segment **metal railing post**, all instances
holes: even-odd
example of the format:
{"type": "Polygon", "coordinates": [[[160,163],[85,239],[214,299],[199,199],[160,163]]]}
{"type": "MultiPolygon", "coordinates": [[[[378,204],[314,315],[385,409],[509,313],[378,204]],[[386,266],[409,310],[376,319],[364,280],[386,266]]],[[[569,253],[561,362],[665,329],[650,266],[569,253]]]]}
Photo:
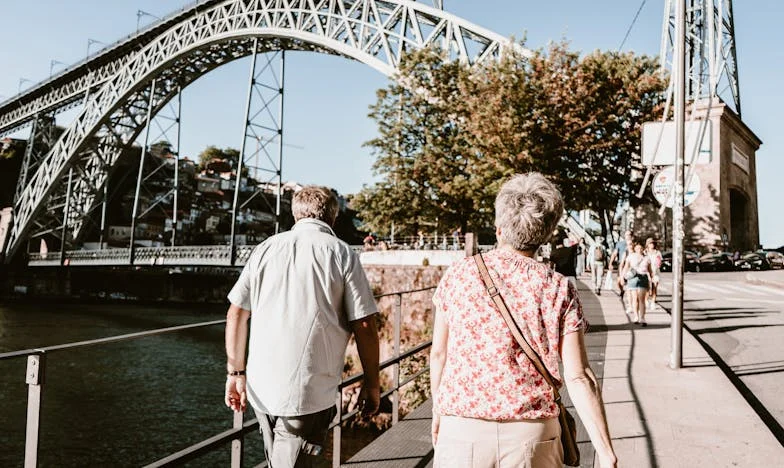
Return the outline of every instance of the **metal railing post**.
{"type": "Polygon", "coordinates": [[[179,180],[179,167],[181,136],[181,118],[182,96],[182,88],[178,86],[177,105],[177,111],[176,122],[177,128],[176,151],[174,159],[174,185],[172,219],[172,229],[171,246],[176,246],[178,216],[179,200],[179,189],[180,185],[179,180]]]}
{"type": "Polygon", "coordinates": [[[25,453],[24,468],[31,468],[37,467],[38,455],[40,420],[40,414],[42,398],[42,385],[44,384],[45,366],[45,354],[41,353],[28,356],[25,382],[28,386],[28,402],[25,447],[25,453]]]}
{"type": "MultiPolygon", "coordinates": [[[[243,457],[244,449],[243,451],[244,436],[240,433],[237,438],[232,440],[231,447],[231,468],[241,468],[243,464],[243,457]]],[[[241,429],[243,426],[244,413],[241,411],[235,411],[233,414],[233,429],[241,429]]]]}
{"type": "Polygon", "coordinates": [[[66,240],[68,232],[68,219],[70,215],[70,208],[72,192],[73,178],[73,168],[70,168],[68,174],[66,194],[65,204],[63,208],[63,223],[61,231],[60,261],[61,266],[65,264],[66,246],[66,240]]]}
{"type": "Polygon", "coordinates": [[[144,145],[142,146],[134,198],[133,209],[131,220],[130,239],[130,246],[129,264],[133,265],[135,260],[135,246],[136,224],[139,206],[139,201],[141,186],[143,178],[144,164],[149,144],[150,128],[156,89],[156,81],[154,78],[150,85],[150,92],[147,110],[144,145]]]}
{"type": "Polygon", "coordinates": [[[245,156],[248,127],[250,123],[251,104],[253,95],[255,80],[255,74],[258,52],[258,38],[253,38],[253,48],[246,100],[243,128],[243,136],[237,162],[235,183],[231,217],[230,246],[230,265],[234,267],[236,260],[236,224],[239,202],[239,196],[241,188],[242,176],[242,170],[245,156]]]}
{"type": "Polygon", "coordinates": [[[340,388],[339,390],[336,403],[337,407],[336,424],[333,429],[333,457],[332,464],[333,468],[339,468],[341,464],[341,443],[342,429],[341,425],[342,421],[342,391],[340,388]]]}
{"type": "MultiPolygon", "coordinates": [[[[395,297],[394,318],[393,322],[394,346],[393,351],[395,359],[399,359],[400,355],[401,318],[402,314],[402,294],[398,293],[395,297]]],[[[393,365],[393,382],[395,390],[392,394],[392,425],[398,424],[399,416],[399,409],[400,397],[399,393],[400,381],[400,363],[399,360],[393,365]]]]}

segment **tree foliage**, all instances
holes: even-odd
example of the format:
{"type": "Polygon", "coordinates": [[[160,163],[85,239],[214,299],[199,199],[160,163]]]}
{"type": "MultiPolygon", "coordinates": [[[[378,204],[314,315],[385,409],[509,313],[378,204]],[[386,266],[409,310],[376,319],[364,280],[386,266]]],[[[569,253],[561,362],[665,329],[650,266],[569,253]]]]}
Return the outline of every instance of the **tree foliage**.
{"type": "Polygon", "coordinates": [[[492,225],[492,202],[499,186],[510,174],[532,171],[542,172],[560,187],[568,209],[591,209],[597,212],[611,211],[635,189],[630,181],[631,171],[638,167],[641,123],[657,118],[662,103],[664,84],[654,59],[629,53],[595,52],[582,57],[561,41],[528,57],[511,51],[502,60],[470,68],[459,63],[445,60],[440,51],[429,49],[406,55],[392,84],[378,92],[378,98],[369,115],[378,123],[379,136],[367,143],[376,158],[373,169],[383,180],[353,196],[352,203],[370,229],[386,233],[391,223],[406,233],[414,233],[423,226],[432,226],[443,232],[458,226],[477,231],[492,225]]]}

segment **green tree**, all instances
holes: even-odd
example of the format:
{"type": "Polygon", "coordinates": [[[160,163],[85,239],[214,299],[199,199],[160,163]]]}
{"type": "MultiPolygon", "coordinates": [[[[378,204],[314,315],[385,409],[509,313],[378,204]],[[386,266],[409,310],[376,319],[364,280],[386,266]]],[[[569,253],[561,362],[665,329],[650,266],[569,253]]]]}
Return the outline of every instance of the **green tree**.
{"type": "Polygon", "coordinates": [[[373,168],[375,174],[383,177],[382,181],[364,189],[352,199],[352,206],[360,212],[368,230],[388,233],[393,222],[398,233],[413,235],[421,228],[436,229],[443,232],[459,226],[464,229],[477,217],[468,170],[471,148],[462,125],[465,117],[460,106],[455,105],[455,101],[460,99],[460,84],[470,70],[462,64],[445,60],[440,52],[429,48],[409,54],[401,63],[397,79],[389,87],[379,91],[377,103],[371,107],[370,117],[378,123],[379,136],[368,142],[376,158],[373,168]]]}
{"type": "Polygon", "coordinates": [[[600,214],[614,211],[620,200],[628,199],[635,188],[631,180],[631,170],[640,169],[639,152],[641,123],[658,118],[665,84],[658,71],[658,65],[654,59],[633,54],[596,51],[582,58],[575,52],[569,50],[567,42],[559,42],[526,58],[513,53],[497,64],[490,64],[478,70],[464,90],[465,102],[472,117],[468,122],[476,149],[484,155],[481,172],[485,178],[502,177],[512,173],[535,170],[541,172],[558,184],[563,194],[567,209],[591,209],[600,214]]]}
{"type": "Polygon", "coordinates": [[[599,213],[612,212],[620,200],[628,198],[634,188],[630,180],[631,171],[638,166],[641,123],[658,117],[665,82],[659,76],[655,60],[644,56],[596,51],[581,58],[579,53],[569,50],[567,42],[560,42],[527,56],[511,51],[501,60],[470,69],[456,62],[445,62],[440,52],[427,49],[405,57],[396,80],[380,92],[369,116],[378,122],[379,136],[368,143],[374,150],[376,173],[383,181],[366,188],[351,201],[370,229],[386,232],[391,221],[410,230],[424,224],[435,224],[442,230],[457,226],[478,230],[491,225],[493,199],[500,183],[511,174],[539,170],[560,186],[568,209],[592,209],[599,213]]]}

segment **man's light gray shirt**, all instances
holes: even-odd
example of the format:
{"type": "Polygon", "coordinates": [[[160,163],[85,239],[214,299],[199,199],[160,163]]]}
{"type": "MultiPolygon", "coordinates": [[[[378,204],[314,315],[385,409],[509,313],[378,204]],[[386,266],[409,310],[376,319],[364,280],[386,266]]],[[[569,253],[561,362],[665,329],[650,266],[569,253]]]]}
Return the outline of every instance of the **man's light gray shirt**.
{"type": "Polygon", "coordinates": [[[250,336],[247,367],[247,381],[248,399],[255,410],[278,416],[294,416],[314,413],[335,405],[337,386],[341,380],[346,348],[351,333],[349,322],[377,313],[376,304],[358,255],[344,242],[338,239],[327,223],[307,218],[297,222],[292,230],[271,237],[255,248],[228,298],[232,304],[251,311],[250,336]]]}

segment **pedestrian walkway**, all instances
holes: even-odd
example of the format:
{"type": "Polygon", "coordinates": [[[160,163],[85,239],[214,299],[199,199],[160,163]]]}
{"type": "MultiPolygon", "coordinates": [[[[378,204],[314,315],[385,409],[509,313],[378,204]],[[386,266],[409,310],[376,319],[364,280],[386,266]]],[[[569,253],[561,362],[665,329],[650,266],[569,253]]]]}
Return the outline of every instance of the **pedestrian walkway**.
{"type": "Polygon", "coordinates": [[[746,274],[746,281],[750,283],[764,285],[784,289],[784,270],[771,270],[769,271],[762,271],[750,272],[746,274]]]}
{"type": "MultiPolygon", "coordinates": [[[[619,466],[639,468],[698,467],[771,467],[784,458],[784,449],[707,353],[686,330],[683,337],[683,369],[669,369],[670,339],[670,317],[660,306],[647,315],[648,326],[644,328],[629,323],[618,296],[606,290],[599,297],[587,288],[587,277],[580,283],[580,293],[591,328],[586,343],[592,367],[599,377],[614,445],[619,459],[619,466]]],[[[416,468],[432,466],[433,451],[429,443],[429,402],[363,450],[343,466],[349,467],[416,468]]],[[[578,432],[583,467],[598,466],[584,430],[581,426],[578,432]]]]}

